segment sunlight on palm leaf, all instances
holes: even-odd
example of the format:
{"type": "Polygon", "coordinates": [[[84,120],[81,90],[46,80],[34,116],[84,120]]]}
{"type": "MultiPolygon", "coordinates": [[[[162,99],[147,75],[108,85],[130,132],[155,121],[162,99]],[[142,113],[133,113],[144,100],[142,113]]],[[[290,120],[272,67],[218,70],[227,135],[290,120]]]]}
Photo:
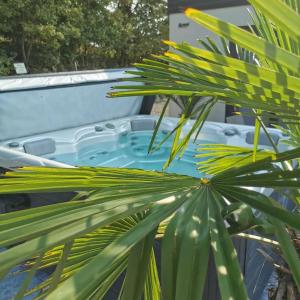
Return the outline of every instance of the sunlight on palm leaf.
{"type": "MultiPolygon", "coordinates": [[[[1,193],[22,192],[26,185],[27,191],[36,192],[42,189],[48,192],[58,191],[85,190],[94,191],[84,200],[75,200],[42,208],[35,208],[20,212],[14,212],[0,216],[0,246],[14,246],[0,254],[1,262],[0,273],[6,272],[14,266],[36,256],[42,255],[43,259],[37,268],[41,268],[58,263],[56,269],[62,268],[40,287],[51,287],[43,291],[48,299],[84,299],[93,295],[101,298],[126,267],[130,281],[124,281],[121,298],[128,299],[133,296],[141,295],[145,288],[146,272],[143,279],[132,274],[140,274],[149,263],[152,245],[159,224],[170,217],[162,244],[162,288],[162,295],[171,292],[191,299],[202,294],[206,275],[206,266],[192,263],[189,258],[197,259],[206,256],[210,244],[214,250],[214,255],[223,297],[233,296],[238,299],[245,299],[246,295],[243,281],[236,281],[241,275],[236,257],[229,255],[235,251],[232,244],[228,230],[222,222],[222,211],[231,203],[244,203],[263,212],[271,220],[277,234],[283,239],[287,239],[281,229],[281,221],[299,231],[300,223],[298,216],[286,210],[264,195],[246,189],[243,187],[285,187],[295,188],[300,177],[299,171],[283,171],[273,167],[279,162],[300,158],[300,148],[268,157],[254,163],[227,170],[210,179],[197,179],[192,177],[137,170],[102,168],[57,169],[47,168],[24,168],[17,172],[8,172],[0,181],[1,193]],[[126,260],[133,253],[139,253],[139,244],[152,232],[152,236],[147,243],[149,250],[141,262],[126,260]],[[178,265],[173,266],[169,256],[164,254],[169,252],[174,242],[171,237],[178,230],[182,230],[182,238],[176,234],[181,249],[174,253],[174,259],[178,261],[178,265]],[[146,212],[143,218],[134,220],[132,216],[146,212]],[[62,250],[70,243],[70,247],[65,258],[62,250]],[[170,281],[173,272],[178,275],[176,281],[170,281]],[[115,237],[113,233],[113,228],[117,229],[115,237]],[[199,283],[195,290],[195,279],[199,283]],[[51,288],[54,279],[55,289],[51,288]],[[204,252],[198,251],[200,245],[204,252]],[[180,264],[187,264],[184,269],[180,264]],[[174,289],[175,284],[181,288],[174,289]],[[91,250],[87,247],[91,242],[91,250]],[[224,276],[225,268],[228,275],[224,276]],[[75,287],[72,282],[77,282],[75,287]]],[[[286,254],[288,262],[291,255],[290,250],[286,254]]],[[[296,280],[299,275],[295,272],[296,280]]],[[[300,263],[293,261],[296,265],[300,263]]]]}
{"type": "MultiPolygon", "coordinates": [[[[209,174],[216,174],[228,169],[232,168],[232,166],[238,167],[246,165],[253,161],[253,149],[249,148],[233,146],[226,145],[208,144],[209,145],[202,144],[198,150],[200,152],[195,157],[202,159],[198,163],[198,169],[202,172],[209,174]]],[[[256,161],[270,157],[274,157],[275,153],[271,151],[265,150],[258,150],[256,156],[256,161]]]]}
{"type": "MultiPolygon", "coordinates": [[[[293,69],[299,60],[295,54],[281,49],[280,45],[277,46],[265,41],[246,31],[220,21],[199,11],[189,9],[186,14],[193,19],[224,37],[234,42],[245,40],[245,43],[239,43],[240,47],[238,51],[240,59],[232,58],[224,40],[222,40],[223,49],[219,49],[212,40],[200,41],[209,51],[194,47],[186,43],[179,44],[168,41],[164,42],[177,51],[174,53],[169,51],[162,56],[155,56],[156,60],[147,59],[141,64],[137,64],[138,71],[129,72],[137,77],[129,80],[133,82],[146,81],[148,86],[118,86],[119,91],[111,93],[113,97],[117,96],[142,95],[152,94],[175,95],[186,97],[195,97],[214,96],[223,101],[235,106],[258,110],[274,114],[283,120],[299,122],[300,114],[300,80],[293,69]],[[285,69],[291,69],[288,73],[282,72],[282,68],[277,69],[279,64],[283,64],[285,69]],[[265,66],[256,65],[263,61],[270,62],[265,66]],[[276,59],[271,55],[272,50],[278,53],[276,59]],[[268,53],[261,50],[265,47],[271,50],[268,53]],[[258,59],[249,52],[252,51],[258,55],[258,59]],[[249,50],[242,50],[241,46],[249,50]],[[289,75],[291,71],[294,76],[289,75]],[[222,55],[224,51],[226,56],[222,55]],[[230,27],[230,35],[228,33],[230,27]]],[[[167,166],[183,148],[177,146],[179,142],[174,139],[171,155],[167,166]]],[[[190,117],[183,116],[179,124],[190,117]]],[[[178,126],[176,130],[178,134],[178,130],[183,127],[178,126]]],[[[257,129],[261,126],[257,122],[257,129]]],[[[256,150],[258,142],[256,138],[256,150]]]]}
{"type": "MultiPolygon", "coordinates": [[[[55,287],[72,276],[107,246],[129,230],[137,224],[141,216],[138,215],[126,218],[120,221],[114,223],[108,226],[94,231],[82,237],[78,238],[73,241],[62,271],[58,280],[55,285],[55,287]]],[[[64,245],[60,245],[45,253],[40,264],[39,269],[46,269],[50,267],[56,267],[62,256],[64,249],[64,245]]],[[[54,275],[52,275],[44,282],[27,293],[30,294],[42,289],[47,290],[39,295],[45,297],[52,289],[48,286],[52,284],[54,275]]],[[[123,264],[123,268],[111,279],[116,280],[120,273],[125,270],[125,264],[123,264]]],[[[36,261],[30,261],[25,265],[29,268],[34,267],[36,261]]],[[[152,268],[153,277],[157,279],[157,270],[152,268]]],[[[127,259],[126,257],[125,262],[126,264],[127,259]]]]}
{"type": "MultiPolygon", "coordinates": [[[[276,22],[268,20],[259,10],[260,6],[258,6],[255,12],[251,14],[252,19],[256,29],[258,35],[280,47],[295,54],[299,56],[300,54],[300,41],[295,41],[294,36],[290,37],[289,32],[286,32],[286,26],[285,22],[276,22]]],[[[288,141],[284,141],[285,143],[294,147],[298,147],[300,144],[300,128],[299,121],[295,123],[290,121],[283,118],[283,122],[286,124],[287,130],[283,127],[280,128],[283,132],[288,133],[289,138],[288,141]]],[[[296,15],[299,19],[299,9],[297,1],[286,1],[286,5],[290,6],[289,10],[293,10],[297,12],[298,16],[296,15]]],[[[279,65],[266,60],[265,63],[270,66],[286,74],[290,73],[279,65]]],[[[279,4],[275,1],[274,3],[262,4],[259,5],[272,5],[272,10],[273,12],[275,7],[279,4]]],[[[299,77],[299,73],[293,75],[299,77]]],[[[269,12],[269,10],[264,10],[264,12],[269,12]]],[[[252,1],[256,3],[257,5],[256,1],[252,1]]]]}

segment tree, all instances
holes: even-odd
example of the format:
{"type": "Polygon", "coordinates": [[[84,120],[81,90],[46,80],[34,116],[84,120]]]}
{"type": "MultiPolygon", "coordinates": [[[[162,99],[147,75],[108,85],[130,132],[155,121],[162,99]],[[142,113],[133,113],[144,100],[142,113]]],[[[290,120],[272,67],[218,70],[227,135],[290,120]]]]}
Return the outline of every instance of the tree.
{"type": "Polygon", "coordinates": [[[55,71],[64,71],[80,69],[87,69],[121,67],[129,66],[133,62],[138,61],[151,53],[159,53],[163,48],[159,41],[167,36],[167,13],[165,0],[137,1],[97,0],[51,0],[47,1],[39,0],[9,0],[0,2],[0,43],[2,51],[0,55],[1,59],[1,74],[10,74],[12,69],[11,62],[23,61],[31,73],[55,71]]]}
{"type": "Polygon", "coordinates": [[[161,47],[161,40],[167,37],[168,34],[167,29],[168,29],[167,24],[168,20],[166,17],[166,0],[141,0],[137,1],[119,0],[116,3],[116,7],[112,14],[114,27],[113,27],[116,38],[114,39],[116,52],[115,57],[118,66],[127,66],[134,62],[142,61],[141,59],[154,53],[159,53],[165,47],[161,47]]]}
{"type": "Polygon", "coordinates": [[[23,61],[30,72],[57,71],[61,62],[61,47],[63,44],[72,46],[72,42],[78,40],[80,37],[79,25],[83,20],[79,9],[72,5],[74,1],[68,0],[57,1],[57,0],[44,1],[40,0],[33,1],[29,0],[11,0],[7,1],[2,1],[0,5],[0,16],[1,20],[0,29],[0,35],[5,38],[3,45],[7,55],[15,61],[23,61]]]}

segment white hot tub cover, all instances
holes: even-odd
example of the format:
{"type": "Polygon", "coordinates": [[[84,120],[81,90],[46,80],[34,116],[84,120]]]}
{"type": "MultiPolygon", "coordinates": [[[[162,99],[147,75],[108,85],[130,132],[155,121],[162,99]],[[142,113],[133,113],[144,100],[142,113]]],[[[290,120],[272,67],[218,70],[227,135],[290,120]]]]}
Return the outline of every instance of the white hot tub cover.
{"type": "Polygon", "coordinates": [[[120,83],[116,82],[121,78],[132,76],[124,73],[124,69],[119,70],[102,70],[86,72],[78,72],[38,75],[16,76],[12,78],[5,78],[0,80],[0,141],[4,141],[16,138],[71,128],[102,121],[120,118],[138,114],[140,110],[142,101],[142,97],[131,97],[116,99],[110,99],[106,97],[112,86],[120,83]]]}

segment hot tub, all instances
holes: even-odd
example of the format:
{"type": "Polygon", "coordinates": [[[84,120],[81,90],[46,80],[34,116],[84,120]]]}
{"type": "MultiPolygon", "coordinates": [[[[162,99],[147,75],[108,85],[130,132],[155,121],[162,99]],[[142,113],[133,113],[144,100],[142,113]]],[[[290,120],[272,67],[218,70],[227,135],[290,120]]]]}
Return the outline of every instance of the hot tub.
{"type": "MultiPolygon", "coordinates": [[[[155,152],[148,154],[148,148],[154,127],[157,121],[157,117],[137,115],[136,116],[101,122],[70,129],[52,132],[5,141],[0,144],[3,148],[0,152],[1,165],[7,167],[23,164],[29,164],[61,166],[96,166],[109,167],[136,168],[161,171],[168,157],[171,145],[171,138],[167,141],[155,152]],[[10,152],[15,154],[8,159],[10,152]],[[4,148],[7,153],[4,158],[4,148]],[[15,157],[18,152],[20,157],[15,157]]],[[[176,159],[166,171],[171,172],[198,177],[202,175],[196,170],[194,155],[199,144],[216,143],[250,147],[253,142],[254,131],[253,127],[212,122],[206,122],[196,142],[190,143],[185,153],[181,159],[176,159]]],[[[179,119],[173,118],[165,118],[162,123],[155,143],[158,144],[176,125],[179,119]]],[[[281,132],[275,129],[269,130],[280,149],[284,146],[280,144],[281,132]]],[[[268,140],[262,134],[261,141],[261,147],[270,148],[268,140]]],[[[189,121],[183,129],[182,136],[186,134],[195,121],[189,121]]]]}
{"type": "MultiPolygon", "coordinates": [[[[20,138],[8,140],[0,143],[0,165],[7,168],[28,165],[36,165],[60,167],[89,166],[136,168],[161,171],[168,157],[171,145],[171,140],[166,141],[156,152],[148,155],[148,146],[158,117],[138,115],[109,121],[100,122],[79,127],[20,138]]],[[[254,127],[210,122],[206,122],[195,144],[191,142],[181,160],[174,160],[166,171],[198,177],[204,176],[196,168],[194,155],[199,144],[213,143],[252,147],[254,127]]],[[[249,242],[240,248],[247,253],[247,270],[245,276],[248,290],[251,299],[259,299],[272,272],[272,268],[266,264],[263,257],[250,260],[248,259],[255,257],[258,244],[254,242],[249,242]],[[253,279],[253,273],[260,273],[263,277],[257,277],[257,281],[253,279]]],[[[171,118],[164,118],[155,143],[159,143],[176,125],[179,119],[171,118]]],[[[274,141],[278,143],[279,150],[284,147],[279,142],[283,137],[278,130],[270,129],[274,141]]],[[[47,198],[39,196],[31,195],[31,202],[41,206],[41,200],[50,205],[47,198]]],[[[261,148],[271,148],[266,137],[262,134],[261,141],[261,148]]],[[[188,131],[194,122],[189,120],[182,132],[183,137],[188,131]]],[[[8,281],[3,281],[2,286],[8,286],[8,281]]],[[[48,198],[53,201],[53,196],[48,198]]]]}

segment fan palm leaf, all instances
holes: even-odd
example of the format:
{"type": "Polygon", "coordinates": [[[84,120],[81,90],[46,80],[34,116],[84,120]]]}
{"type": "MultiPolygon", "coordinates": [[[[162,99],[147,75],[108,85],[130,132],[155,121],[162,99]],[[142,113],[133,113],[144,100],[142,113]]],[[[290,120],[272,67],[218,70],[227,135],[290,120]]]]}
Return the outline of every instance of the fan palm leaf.
{"type": "MultiPolygon", "coordinates": [[[[297,132],[294,127],[298,127],[300,112],[300,67],[298,31],[299,17],[295,1],[284,3],[277,0],[273,0],[266,4],[262,1],[257,1],[252,2],[257,12],[253,19],[258,28],[251,33],[236,26],[225,22],[194,9],[186,9],[186,16],[222,37],[221,43],[225,49],[221,50],[210,40],[200,42],[209,50],[206,50],[192,46],[187,43],[180,44],[168,41],[164,42],[177,52],[170,51],[152,60],[147,59],[141,64],[137,64],[138,71],[131,72],[137,76],[129,80],[133,82],[141,80],[148,82],[148,86],[120,86],[118,91],[111,92],[109,96],[116,97],[134,95],[147,95],[152,94],[175,95],[187,97],[214,96],[220,100],[236,106],[241,106],[253,110],[275,114],[279,118],[287,123],[294,122],[293,131],[297,132]],[[230,52],[224,42],[224,38],[238,44],[239,49],[244,48],[245,56],[239,55],[239,59],[244,57],[246,61],[229,57],[230,52]],[[286,11],[291,12],[291,18],[288,23],[283,22],[281,17],[286,11]],[[258,58],[250,60],[248,53],[253,53],[258,58]],[[279,13],[274,7],[282,9],[279,13]],[[272,16],[272,20],[267,19],[272,16]]],[[[167,165],[182,150],[175,141],[171,150],[173,154],[167,165]]],[[[256,128],[257,136],[255,149],[257,148],[260,124],[258,122],[256,128]]],[[[191,117],[186,115],[185,120],[191,117]]]]}
{"type": "MultiPolygon", "coordinates": [[[[158,226],[165,220],[169,220],[162,243],[162,296],[173,300],[170,289],[175,297],[197,298],[202,294],[206,275],[207,265],[197,264],[201,257],[208,257],[209,248],[212,247],[217,268],[221,293],[225,299],[230,295],[235,299],[246,299],[247,296],[237,258],[231,254],[235,252],[228,230],[223,222],[223,210],[231,203],[244,203],[260,211],[271,221],[279,238],[283,240],[289,238],[284,235],[285,225],[300,231],[299,216],[286,210],[271,199],[257,192],[251,191],[244,187],[279,187],[283,185],[292,188],[296,188],[300,175],[299,170],[286,171],[275,168],[278,163],[299,158],[300,150],[296,149],[268,157],[253,163],[229,169],[209,179],[199,179],[191,177],[147,171],[103,168],[54,169],[50,168],[25,168],[5,174],[0,181],[1,193],[10,193],[23,192],[25,187],[28,192],[86,190],[91,191],[85,200],[75,200],[42,208],[35,208],[19,212],[14,212],[0,216],[0,246],[11,246],[0,255],[1,263],[0,273],[4,274],[13,267],[34,257],[43,257],[31,264],[36,269],[57,264],[56,269],[51,278],[43,286],[47,289],[41,292],[48,299],[84,299],[96,297],[102,298],[108,289],[126,268],[127,269],[120,299],[139,298],[146,289],[144,283],[149,281],[147,266],[152,266],[152,273],[157,274],[153,261],[152,247],[158,226]],[[113,228],[117,228],[115,236],[110,234],[113,228]],[[140,214],[143,218],[133,217],[140,214]],[[175,233],[176,239],[171,238],[175,233]]],[[[300,261],[295,260],[295,250],[288,244],[281,246],[288,262],[300,267],[300,261]]],[[[293,272],[297,282],[300,277],[295,266],[293,272]]],[[[157,284],[153,284],[153,295],[159,295],[159,289],[154,289],[157,284]]],[[[157,276],[152,276],[152,282],[157,281],[157,276]]]]}

